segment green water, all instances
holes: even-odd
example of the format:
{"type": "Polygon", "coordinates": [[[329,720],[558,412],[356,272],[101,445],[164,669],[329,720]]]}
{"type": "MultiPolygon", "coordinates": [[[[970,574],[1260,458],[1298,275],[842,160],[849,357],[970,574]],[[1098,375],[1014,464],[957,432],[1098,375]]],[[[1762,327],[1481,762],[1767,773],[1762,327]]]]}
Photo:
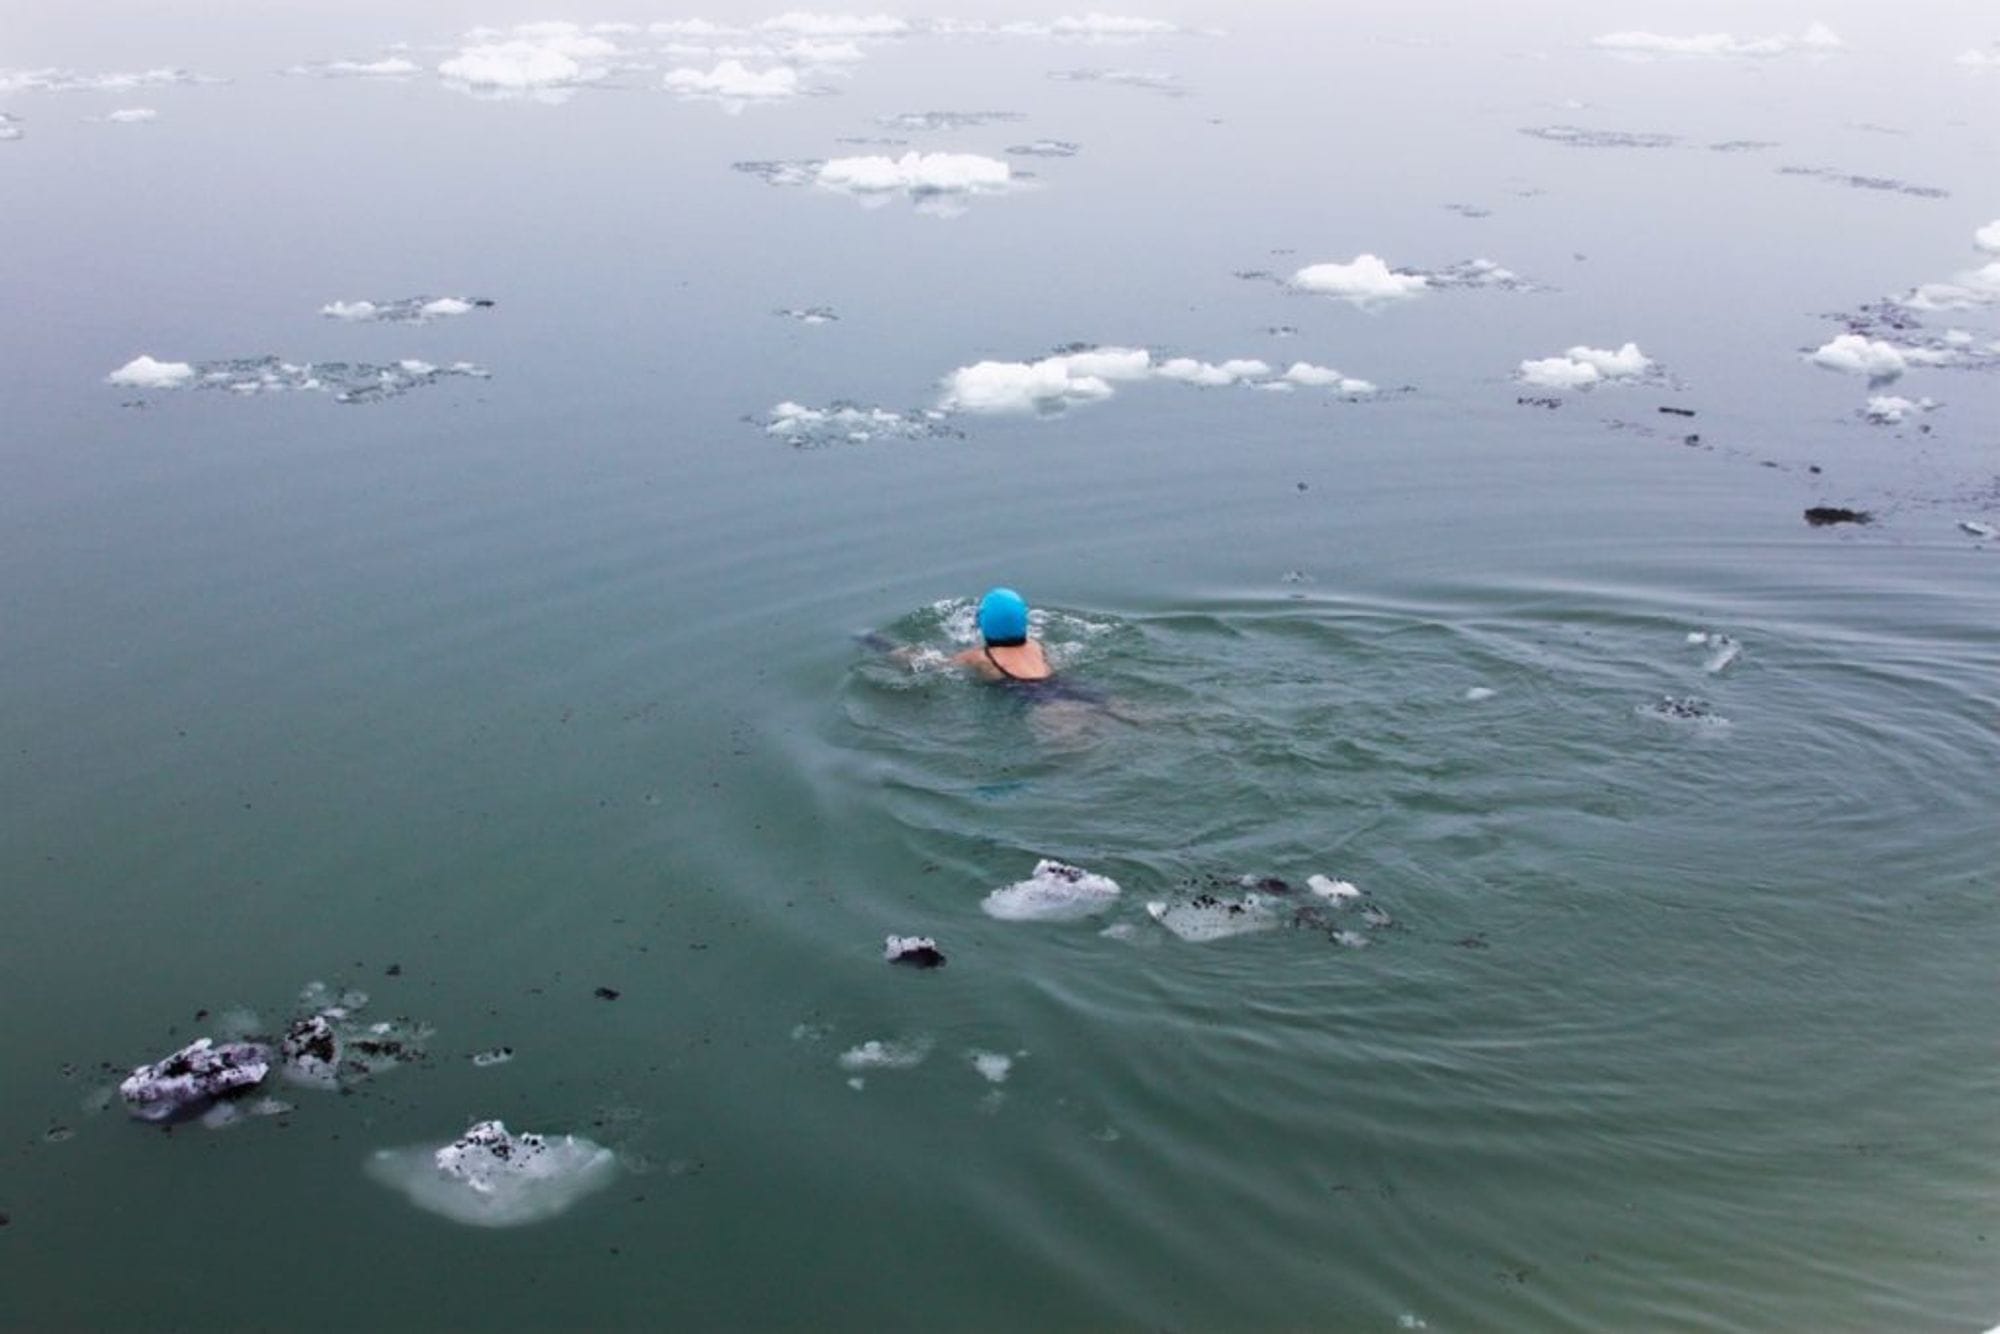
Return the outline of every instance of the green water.
{"type": "Polygon", "coordinates": [[[1258,72],[1305,63],[1269,15],[1227,40],[1154,52],[1199,90],[1187,100],[1043,80],[1075,54],[964,47],[942,68],[878,53],[886,83],[739,118],[602,89],[550,108],[473,102],[434,86],[278,81],[258,71],[365,38],[245,56],[228,88],[167,89],[143,151],[44,94],[9,157],[3,276],[45,323],[9,332],[0,554],[4,722],[0,1323],[15,1328],[906,1328],[1967,1330],[1995,1319],[1995,786],[1997,550],[1955,526],[1994,513],[1994,380],[1936,371],[1933,432],[1859,425],[1860,384],[1798,362],[1828,310],[1946,269],[1991,213],[1973,92],[1931,92],[1911,51],[1890,80],[1785,67],[1636,74],[1564,45],[1598,29],[1464,39],[1442,66],[1485,81],[1429,101],[1382,74],[1417,48],[1368,46],[1373,95],[1459,136],[1396,169],[1383,139],[1361,148],[1367,199],[1317,181],[1200,189],[1284,156],[1316,94],[1268,88],[1258,72]],[[972,419],[958,437],[794,451],[743,420],[786,398],[917,402],[952,365],[1041,352],[1074,337],[1325,360],[1399,388],[1372,403],[1148,386],[1050,419],[972,419]],[[427,1061],[223,1130],[144,1128],[99,1107],[104,1086],[244,1007],[278,1018],[313,978],[368,990],[371,1012],[434,1025],[427,1061]],[[969,147],[1055,134],[1087,144],[1036,191],[945,219],[786,194],[726,171],[730,160],[814,152],[896,110],[959,104],[1031,112],[969,147]],[[362,1171],[373,1150],[442,1141],[485,1117],[617,1148],[623,1175],[561,1217],[519,1230],[470,1229],[415,1209],[362,1171]],[[314,396],[130,395],[97,381],[144,347],[160,355],[471,356],[494,377],[355,408],[314,396]],[[1712,156],[1583,155],[1522,137],[1554,81],[1602,103],[1608,125],[1804,138],[1792,156],[1895,167],[1958,190],[1949,203],[1840,190],[1712,156]],[[1344,259],[1369,244],[1450,259],[1479,252],[1562,282],[1544,295],[1463,293],[1370,315],[1230,278],[1277,247],[1344,259]],[[952,611],[1002,580],[1043,606],[1065,673],[1109,705],[1036,704],[864,649],[864,630],[949,649],[952,611]],[[1307,929],[1186,943],[1144,910],[1215,877],[1350,879],[1394,920],[1353,949],[1307,929]],[[1676,382],[1522,408],[1513,362],[1618,334],[1670,361],[1676,382]],[[979,902],[1048,856],[1115,878],[1118,906],[1085,922],[999,922],[979,902]],[[496,296],[485,322],[405,331],[320,327],[319,301],[444,285],[496,296]],[[344,110],[384,181],[328,176],[331,146],[258,154],[344,110]],[[1746,209],[1761,259],[1678,266],[1710,233],[1689,195],[1746,209]],[[848,1072],[840,1054],[871,1039],[928,1043],[914,1069],[848,1072]],[[884,935],[934,935],[951,962],[927,974],[883,965],[884,935]],[[1824,502],[1875,509],[1875,525],[1808,529],[1800,511],[1824,502]],[[1506,201],[1479,233],[1437,206],[1466,194],[1506,201]],[[822,299],[843,318],[809,330],[767,312],[822,299]],[[1557,73],[1522,71],[1497,53],[1549,42],[1557,73]],[[1712,674],[1694,631],[1727,634],[1742,654],[1712,674]],[[1650,715],[1662,696],[1703,698],[1716,721],[1650,715]],[[152,190],[154,216],[99,211],[123,189],[152,190]],[[245,161],[266,161],[299,195],[264,197],[245,161]],[[1907,143],[1830,127],[1902,116],[1907,143]],[[1012,1056],[1004,1083],[981,1077],[973,1052],[1012,1056]],[[569,189],[519,193],[523,161],[569,189]]]}

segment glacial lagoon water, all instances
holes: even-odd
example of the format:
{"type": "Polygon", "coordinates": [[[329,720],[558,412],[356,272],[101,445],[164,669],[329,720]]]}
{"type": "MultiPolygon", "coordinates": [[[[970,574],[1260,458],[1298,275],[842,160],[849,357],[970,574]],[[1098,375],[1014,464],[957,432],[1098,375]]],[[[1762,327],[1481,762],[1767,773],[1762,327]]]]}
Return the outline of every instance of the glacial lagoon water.
{"type": "Polygon", "coordinates": [[[0,47],[2,723],[0,1321],[10,1327],[1429,1330],[1978,1330],[2000,1319],[1996,944],[2000,462],[1994,261],[2000,24],[1967,5],[1896,14],[1848,4],[1728,6],[1163,6],[1105,14],[969,6],[876,18],[470,6],[24,7],[0,47]],[[309,983],[368,993],[349,1034],[400,1019],[423,1053],[333,1089],[281,1084],[225,1126],[140,1124],[116,1105],[117,1080],[195,1040],[282,1028],[309,983]],[[1023,589],[1081,700],[1028,701],[941,668],[983,587],[1023,589]],[[486,1120],[549,1137],[532,1179],[481,1161],[487,1204],[425,1171],[430,1153],[486,1120]],[[1044,911],[1062,877],[983,906],[1048,860],[1100,877],[1079,912],[1044,911]],[[944,967],[888,964],[886,936],[930,937],[944,967]],[[861,639],[919,645],[913,671],[861,639]]]}

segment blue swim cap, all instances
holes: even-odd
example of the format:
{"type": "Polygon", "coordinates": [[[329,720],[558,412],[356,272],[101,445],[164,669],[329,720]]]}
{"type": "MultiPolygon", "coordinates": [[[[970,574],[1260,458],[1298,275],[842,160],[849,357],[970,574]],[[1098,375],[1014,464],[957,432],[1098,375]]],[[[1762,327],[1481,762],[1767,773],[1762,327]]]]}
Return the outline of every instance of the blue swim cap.
{"type": "Polygon", "coordinates": [[[1028,607],[1024,599],[1014,591],[1004,587],[991,589],[981,600],[978,612],[978,628],[987,643],[1002,646],[1026,642],[1029,626],[1028,607]]]}

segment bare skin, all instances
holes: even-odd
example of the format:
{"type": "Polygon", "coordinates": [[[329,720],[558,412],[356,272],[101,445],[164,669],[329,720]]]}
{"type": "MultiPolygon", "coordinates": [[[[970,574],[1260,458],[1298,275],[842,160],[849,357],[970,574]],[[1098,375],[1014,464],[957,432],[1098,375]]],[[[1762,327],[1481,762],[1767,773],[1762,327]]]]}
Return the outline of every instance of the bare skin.
{"type": "Polygon", "coordinates": [[[972,670],[982,678],[991,681],[1010,679],[1033,681],[1047,679],[1055,674],[1038,642],[1031,639],[1018,645],[987,645],[966,650],[954,655],[953,662],[972,670]]]}

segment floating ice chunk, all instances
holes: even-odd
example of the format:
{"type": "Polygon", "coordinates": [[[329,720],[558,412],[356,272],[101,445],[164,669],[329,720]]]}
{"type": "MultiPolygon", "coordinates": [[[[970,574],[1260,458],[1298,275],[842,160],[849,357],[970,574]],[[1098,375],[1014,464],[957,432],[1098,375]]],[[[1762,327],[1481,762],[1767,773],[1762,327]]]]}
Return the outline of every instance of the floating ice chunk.
{"type": "Polygon", "coordinates": [[[911,24],[905,19],[884,14],[858,15],[796,11],[789,11],[760,22],[757,26],[762,31],[818,37],[856,37],[875,38],[904,36],[912,31],[911,24]]]}
{"type": "Polygon", "coordinates": [[[2000,254],[2000,218],[1974,231],[1974,244],[1980,250],[1990,253],[2000,254]]]}
{"type": "Polygon", "coordinates": [[[462,315],[474,309],[474,304],[456,297],[442,297],[424,303],[419,309],[419,314],[425,319],[462,315]]]}
{"type": "Polygon", "coordinates": [[[990,916],[1005,921],[1071,921],[1094,915],[1113,905],[1121,888],[1111,879],[1059,861],[1046,859],[1039,861],[1029,879],[991,891],[981,902],[982,909],[990,916]]]}
{"type": "Polygon", "coordinates": [[[1184,900],[1147,902],[1147,914],[1183,941],[1203,943],[1240,935],[1273,930],[1283,923],[1268,898],[1248,892],[1239,899],[1224,899],[1212,894],[1203,893],[1184,900]]]}
{"type": "Polygon", "coordinates": [[[1971,520],[1959,521],[1958,527],[1966,533],[1977,538],[1989,540],[2000,536],[2000,530],[1993,525],[1981,521],[1971,520]]]}
{"type": "Polygon", "coordinates": [[[65,92],[72,91],[130,91],[136,88],[225,82],[219,79],[196,75],[184,69],[157,68],[128,73],[82,74],[70,69],[0,69],[0,94],[25,91],[65,92]]]}
{"type": "Polygon", "coordinates": [[[1627,379],[1641,375],[1651,368],[1654,363],[1634,343],[1628,342],[1618,349],[1609,350],[1580,345],[1572,347],[1562,356],[1536,360],[1523,360],[1518,369],[1518,376],[1524,383],[1551,388],[1585,388],[1605,380],[1627,379]]]}
{"type": "Polygon", "coordinates": [[[1307,888],[1313,894],[1330,902],[1338,903],[1361,898],[1361,891],[1351,882],[1330,878],[1320,873],[1308,876],[1307,888]]]}
{"type": "Polygon", "coordinates": [[[1703,671],[1711,675],[1723,672],[1740,657],[1742,649],[1740,643],[1730,636],[1718,633],[1712,633],[1707,636],[1706,642],[1710,652],[1703,665],[1703,671]]]}
{"type": "Polygon", "coordinates": [[[1930,411],[1939,405],[1928,397],[1916,400],[1894,395],[1877,395],[1869,398],[1860,414],[1871,423],[1889,425],[1900,424],[1909,416],[1930,411]]]}
{"type": "Polygon", "coordinates": [[[1810,360],[1817,366],[1846,373],[1867,375],[1872,381],[1885,382],[1901,376],[1910,366],[1903,350],[1886,341],[1849,333],[1837,336],[1811,353],[1810,360]]]}
{"type": "Polygon", "coordinates": [[[774,406],[763,420],[765,431],[803,448],[840,442],[860,443],[882,437],[921,438],[950,433],[940,412],[928,411],[895,412],[887,409],[840,402],[821,409],[787,401],[774,406]]]}
{"type": "Polygon", "coordinates": [[[890,935],[886,937],[884,955],[886,962],[924,969],[943,967],[947,961],[946,956],[939,950],[934,939],[926,937],[890,935]]]}
{"type": "Polygon", "coordinates": [[[840,1068],[852,1072],[875,1070],[899,1070],[912,1068],[924,1061],[931,1050],[932,1040],[926,1036],[900,1040],[869,1040],[843,1052],[836,1061],[840,1068]]]}
{"type": "Polygon", "coordinates": [[[1493,688],[1481,686],[1471,686],[1464,691],[1462,698],[1468,702],[1481,702],[1493,698],[1497,693],[1493,688]]]}
{"type": "Polygon", "coordinates": [[[152,1122],[171,1122],[203,1115],[218,1099],[238,1094],[259,1084],[270,1070],[271,1049],[259,1043],[231,1042],[216,1045],[210,1038],[201,1038],[161,1061],[135,1067],[118,1089],[133,1117],[152,1122]]]}
{"type": "Polygon", "coordinates": [[[1709,728],[1728,727],[1729,720],[1716,713],[1709,701],[1693,696],[1678,697],[1666,696],[1640,707],[1636,710],[1642,715],[1670,722],[1709,728]]]}
{"type": "Polygon", "coordinates": [[[1071,141],[1042,138],[1033,140],[1027,143],[1009,146],[1005,150],[1009,155],[1057,158],[1066,158],[1074,156],[1081,151],[1081,145],[1071,141]]]}
{"type": "Polygon", "coordinates": [[[438,66],[438,73],[449,83],[491,93],[516,94],[565,89],[604,78],[610,71],[600,62],[619,53],[616,45],[601,35],[587,33],[577,25],[566,21],[521,24],[510,30],[476,29],[469,36],[485,41],[464,48],[438,66]]]}
{"type": "Polygon", "coordinates": [[[1157,365],[1154,373],[1164,379],[1174,380],[1199,387],[1225,387],[1270,376],[1272,369],[1266,362],[1254,359],[1231,359],[1218,364],[1183,357],[1170,359],[1157,365]]]}
{"type": "Polygon", "coordinates": [[[512,1047],[503,1046],[472,1054],[469,1058],[471,1064],[477,1068],[487,1068],[510,1062],[515,1058],[512,1047]]]}
{"type": "Polygon", "coordinates": [[[105,123],[118,124],[134,124],[147,123],[157,120],[158,116],[157,110],[150,108],[124,108],[111,111],[99,118],[105,123]]]}
{"type": "Polygon", "coordinates": [[[1338,370],[1305,362],[1293,362],[1282,377],[1285,382],[1299,386],[1333,388],[1344,394],[1359,396],[1373,394],[1377,387],[1369,381],[1347,376],[1338,370]]]}
{"type": "Polygon", "coordinates": [[[739,102],[775,100],[797,96],[800,87],[797,69],[787,65],[778,65],[762,71],[754,71],[740,61],[732,59],[722,61],[707,71],[690,68],[679,68],[669,71],[663,78],[664,87],[684,97],[739,102]]]}
{"type": "Polygon", "coordinates": [[[426,323],[434,320],[459,316],[477,309],[491,308],[495,304],[491,299],[475,298],[414,296],[380,301],[366,300],[334,301],[322,306],[320,312],[324,317],[351,322],[426,323]]]}
{"type": "Polygon", "coordinates": [[[1348,263],[1325,262],[1300,268],[1291,277],[1291,285],[1302,291],[1341,299],[1363,308],[1414,298],[1424,291],[1429,281],[1424,274],[1392,269],[1379,256],[1364,252],[1348,263]]]}
{"type": "Polygon", "coordinates": [[[609,1183],[617,1175],[618,1161],[612,1150],[576,1136],[546,1137],[535,1133],[510,1134],[502,1121],[479,1122],[449,1145],[376,1151],[367,1162],[368,1173],[381,1183],[402,1191],[416,1206],[469,1226],[508,1227],[542,1221],[563,1213],[581,1199],[609,1183]]]}
{"type": "Polygon", "coordinates": [[[330,1019],[324,1014],[314,1014],[298,1020],[288,1027],[280,1042],[282,1068],[287,1078],[302,1084],[329,1089],[337,1086],[340,1061],[340,1044],[330,1019]]]}
{"type": "Polygon", "coordinates": [[[1740,39],[1727,32],[1712,32],[1683,37],[1662,35],[1643,31],[1611,33],[1592,38],[1591,47],[1626,57],[1737,58],[1771,58],[1801,53],[1823,54],[1841,49],[1846,43],[1823,23],[1814,23],[1797,36],[1785,35],[1740,39]]]}
{"type": "Polygon", "coordinates": [[[406,58],[395,56],[372,61],[339,60],[298,64],[283,70],[286,75],[330,78],[403,78],[421,73],[421,66],[406,58]]]}
{"type": "Polygon", "coordinates": [[[997,1084],[1005,1082],[1010,1074],[1014,1058],[1008,1055],[975,1049],[968,1053],[968,1058],[978,1073],[990,1083],[997,1084]]]}
{"type": "Polygon", "coordinates": [[[1077,404],[1109,398],[1113,392],[1111,381],[1143,379],[1151,370],[1151,354],[1143,349],[1101,348],[1046,358],[1032,363],[984,361],[954,371],[946,380],[941,405],[944,409],[985,413],[1055,411],[1077,404]]]}
{"type": "Polygon", "coordinates": [[[123,387],[160,389],[181,387],[194,378],[194,366],[184,362],[163,362],[142,354],[106,376],[106,383],[123,387]]]}
{"type": "Polygon", "coordinates": [[[1159,93],[1176,98],[1186,96],[1188,91],[1174,74],[1162,71],[1119,68],[1081,68],[1053,71],[1048,74],[1049,79],[1067,82],[1102,83],[1136,88],[1159,93]]]}
{"type": "Polygon", "coordinates": [[[814,180],[820,187],[860,195],[903,193],[910,195],[994,193],[1008,189],[1013,183],[1012,169],[1005,161],[969,153],[922,153],[910,151],[895,159],[878,155],[832,159],[820,165],[814,180]]]}

